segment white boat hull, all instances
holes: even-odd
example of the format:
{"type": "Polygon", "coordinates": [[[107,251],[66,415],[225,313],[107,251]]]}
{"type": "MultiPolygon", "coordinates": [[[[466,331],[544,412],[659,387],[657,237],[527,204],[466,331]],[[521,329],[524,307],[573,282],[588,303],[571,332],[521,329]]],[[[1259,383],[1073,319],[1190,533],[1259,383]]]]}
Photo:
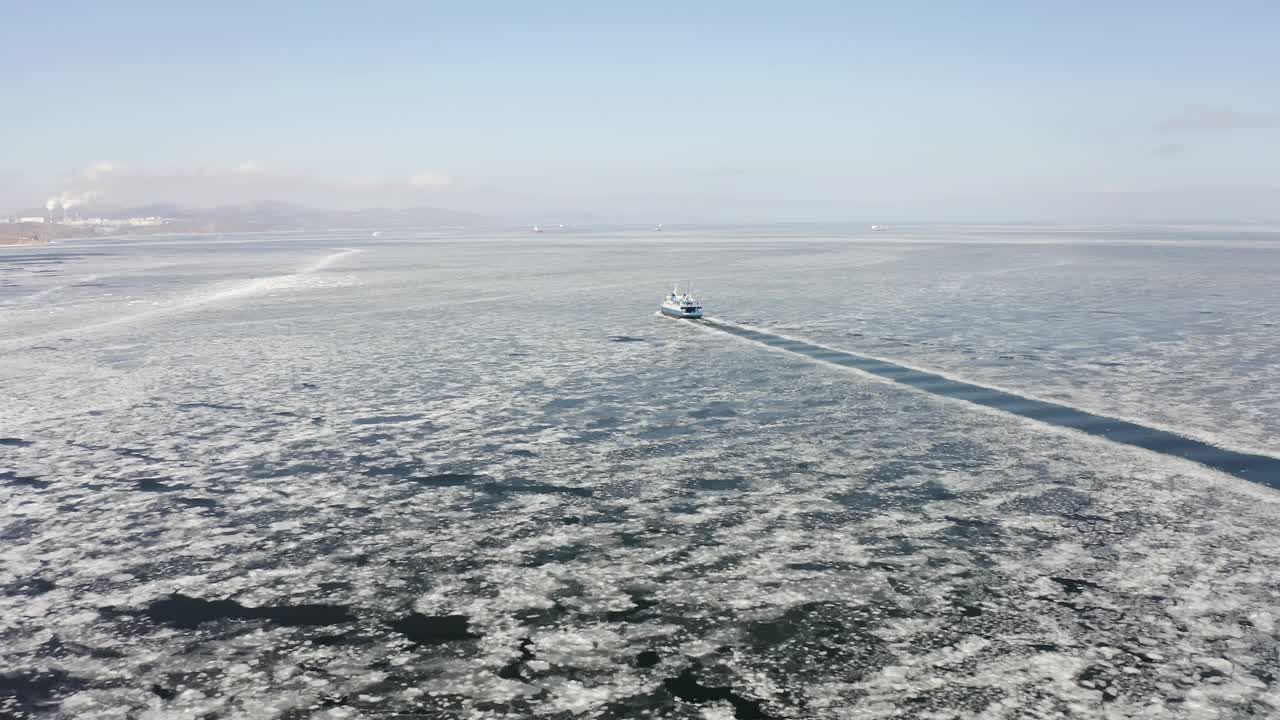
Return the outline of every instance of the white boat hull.
{"type": "Polygon", "coordinates": [[[669,317],[689,319],[697,319],[703,317],[703,312],[701,308],[690,311],[686,311],[681,308],[662,305],[660,309],[663,314],[669,317]]]}

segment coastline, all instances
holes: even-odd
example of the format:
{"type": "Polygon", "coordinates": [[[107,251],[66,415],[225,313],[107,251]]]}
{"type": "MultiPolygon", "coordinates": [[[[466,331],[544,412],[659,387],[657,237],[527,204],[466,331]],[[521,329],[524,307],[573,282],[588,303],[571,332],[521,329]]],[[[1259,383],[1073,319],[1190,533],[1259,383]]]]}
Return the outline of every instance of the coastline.
{"type": "Polygon", "coordinates": [[[52,244],[50,240],[33,236],[13,235],[0,234],[0,247],[40,246],[52,244]]]}

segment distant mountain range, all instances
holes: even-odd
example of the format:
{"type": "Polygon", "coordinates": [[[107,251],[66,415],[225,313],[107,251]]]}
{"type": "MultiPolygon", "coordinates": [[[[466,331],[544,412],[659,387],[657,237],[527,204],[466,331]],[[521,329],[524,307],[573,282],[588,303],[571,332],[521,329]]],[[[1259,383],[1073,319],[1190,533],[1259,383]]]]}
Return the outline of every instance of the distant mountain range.
{"type": "MultiPolygon", "coordinates": [[[[131,218],[160,217],[182,222],[223,224],[274,229],[333,227],[355,227],[465,225],[484,223],[487,218],[477,214],[425,206],[392,209],[376,208],[353,210],[330,210],[285,203],[262,202],[245,205],[231,205],[208,208],[191,208],[165,203],[123,207],[87,206],[76,207],[71,211],[72,217],[99,218],[121,221],[131,218]]],[[[23,215],[45,215],[45,211],[31,210],[23,215]]],[[[55,212],[60,218],[61,210],[55,212]]]]}
{"type": "Polygon", "coordinates": [[[182,217],[222,223],[259,226],[263,229],[301,229],[357,227],[362,228],[445,226],[492,224],[492,220],[483,215],[426,206],[403,208],[376,208],[353,210],[324,210],[282,203],[258,203],[252,205],[219,207],[182,214],[175,208],[171,216],[159,211],[150,214],[171,217],[182,217]]]}
{"type": "MultiPolygon", "coordinates": [[[[41,244],[50,241],[105,234],[208,233],[336,229],[380,229],[510,225],[508,221],[478,214],[424,206],[392,209],[329,210],[282,203],[264,202],[255,204],[204,208],[186,208],[167,203],[120,207],[86,205],[73,208],[69,218],[87,220],[101,217],[101,224],[67,223],[0,223],[0,244],[41,244]],[[163,222],[141,223],[144,218],[159,218],[163,222]]],[[[48,211],[41,208],[18,212],[15,217],[48,217],[48,211]]],[[[62,220],[62,210],[55,210],[54,219],[62,220]]]]}
{"type": "MultiPolygon", "coordinates": [[[[115,234],[192,233],[338,229],[385,229],[401,227],[421,227],[492,226],[511,223],[479,214],[424,206],[392,209],[326,210],[284,203],[265,202],[252,204],[196,209],[165,203],[120,207],[86,205],[73,208],[69,217],[84,220],[100,218],[104,221],[97,225],[62,223],[16,223],[0,224],[0,241],[7,245],[19,242],[41,242],[106,233],[115,234]],[[163,223],[139,224],[135,221],[144,218],[163,218],[163,223]]],[[[16,217],[47,217],[49,212],[42,208],[19,212],[16,217]]],[[[54,218],[62,220],[62,210],[55,210],[54,218]]]]}

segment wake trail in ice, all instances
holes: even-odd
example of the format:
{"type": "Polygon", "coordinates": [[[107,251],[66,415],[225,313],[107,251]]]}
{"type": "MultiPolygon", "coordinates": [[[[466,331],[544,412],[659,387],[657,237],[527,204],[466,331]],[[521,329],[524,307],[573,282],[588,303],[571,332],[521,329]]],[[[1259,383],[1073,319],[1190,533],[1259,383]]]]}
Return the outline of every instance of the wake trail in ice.
{"type": "Polygon", "coordinates": [[[197,293],[187,298],[142,311],[78,327],[62,329],[23,338],[13,343],[0,343],[0,347],[15,348],[51,339],[71,337],[131,324],[202,308],[206,306],[230,303],[273,291],[296,286],[303,277],[322,271],[345,258],[364,250],[349,248],[339,248],[337,252],[322,257],[304,266],[292,273],[251,279],[197,293]]]}
{"type": "Polygon", "coordinates": [[[355,249],[342,249],[341,251],[321,258],[290,274],[253,279],[209,294],[199,295],[153,312],[173,312],[260,294],[291,286],[301,277],[321,271],[345,257],[362,251],[355,249]]]}
{"type": "Polygon", "coordinates": [[[310,274],[324,269],[332,265],[345,257],[361,252],[363,250],[348,248],[340,248],[338,252],[325,256],[301,269],[297,274],[310,274]]]}
{"type": "Polygon", "coordinates": [[[1050,425],[1072,429],[1115,442],[1193,461],[1222,472],[1280,490],[1280,458],[1221,447],[1174,432],[1127,420],[1096,414],[1083,409],[965,380],[961,378],[899,362],[825,346],[720,319],[704,318],[698,325],[778,350],[858,372],[878,380],[906,386],[920,391],[1009,413],[1050,425]]]}

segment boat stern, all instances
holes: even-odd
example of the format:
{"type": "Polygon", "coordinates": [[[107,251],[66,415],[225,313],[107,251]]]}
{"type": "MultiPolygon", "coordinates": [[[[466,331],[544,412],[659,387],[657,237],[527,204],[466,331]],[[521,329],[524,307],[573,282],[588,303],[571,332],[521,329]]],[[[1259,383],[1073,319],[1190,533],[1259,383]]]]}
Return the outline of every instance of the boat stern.
{"type": "Polygon", "coordinates": [[[672,307],[664,304],[660,308],[663,315],[674,318],[691,319],[698,319],[703,317],[703,311],[701,307],[691,308],[672,307]]]}

